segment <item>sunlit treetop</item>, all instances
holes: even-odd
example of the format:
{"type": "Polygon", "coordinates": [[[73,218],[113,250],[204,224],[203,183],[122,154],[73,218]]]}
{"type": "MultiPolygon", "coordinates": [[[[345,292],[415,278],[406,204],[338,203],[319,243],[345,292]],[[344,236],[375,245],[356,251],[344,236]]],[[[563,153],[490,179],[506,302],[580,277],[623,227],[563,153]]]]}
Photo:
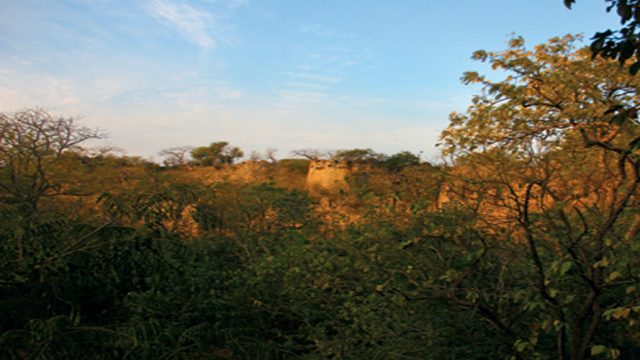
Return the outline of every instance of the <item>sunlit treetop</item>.
{"type": "Polygon", "coordinates": [[[554,38],[543,44],[528,49],[523,38],[514,37],[506,50],[494,52],[479,50],[472,55],[475,60],[489,63],[504,78],[500,80],[473,72],[466,72],[462,79],[465,84],[480,84],[483,90],[472,98],[472,104],[465,113],[451,113],[449,126],[441,135],[441,145],[447,155],[466,153],[499,147],[514,154],[523,153],[531,154],[544,152],[558,147],[569,133],[579,134],[588,146],[606,147],[618,152],[633,151],[639,141],[633,140],[638,131],[637,111],[640,80],[629,73],[628,69],[611,60],[600,58],[592,59],[589,48],[576,48],[579,37],[568,35],[561,38],[554,38]]]}

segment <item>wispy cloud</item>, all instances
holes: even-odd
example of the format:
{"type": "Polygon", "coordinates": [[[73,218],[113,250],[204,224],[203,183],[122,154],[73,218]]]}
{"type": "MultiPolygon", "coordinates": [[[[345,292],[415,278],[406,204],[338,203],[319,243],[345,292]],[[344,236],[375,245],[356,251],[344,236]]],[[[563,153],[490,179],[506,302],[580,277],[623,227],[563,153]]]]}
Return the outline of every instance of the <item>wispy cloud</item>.
{"type": "Polygon", "coordinates": [[[77,111],[81,102],[78,89],[77,84],[66,78],[49,75],[42,75],[20,74],[15,73],[6,74],[6,70],[0,69],[0,111],[10,111],[28,107],[38,107],[53,108],[73,112],[77,111]],[[36,87],[32,86],[35,83],[40,85],[36,87]]]}
{"type": "Polygon", "coordinates": [[[203,48],[211,48],[215,46],[216,42],[212,36],[208,32],[211,24],[214,20],[213,16],[208,12],[197,9],[185,3],[181,3],[168,0],[154,0],[149,3],[148,10],[152,16],[173,27],[179,31],[189,41],[203,48]]]}
{"type": "Polygon", "coordinates": [[[325,84],[335,84],[341,81],[341,78],[336,76],[331,76],[319,74],[310,73],[302,72],[289,72],[286,74],[292,77],[305,80],[325,84]]]}
{"type": "Polygon", "coordinates": [[[73,106],[78,105],[80,101],[77,95],[77,88],[76,90],[75,85],[72,81],[65,79],[60,79],[50,76],[44,81],[48,94],[48,98],[55,100],[52,102],[65,106],[73,106]]]}
{"type": "Polygon", "coordinates": [[[232,10],[233,9],[246,5],[248,2],[248,0],[229,0],[229,6],[232,10]]]}
{"type": "Polygon", "coordinates": [[[240,91],[232,88],[225,87],[221,87],[223,88],[216,89],[214,93],[216,94],[218,98],[223,99],[232,100],[241,98],[244,94],[240,91]]]}

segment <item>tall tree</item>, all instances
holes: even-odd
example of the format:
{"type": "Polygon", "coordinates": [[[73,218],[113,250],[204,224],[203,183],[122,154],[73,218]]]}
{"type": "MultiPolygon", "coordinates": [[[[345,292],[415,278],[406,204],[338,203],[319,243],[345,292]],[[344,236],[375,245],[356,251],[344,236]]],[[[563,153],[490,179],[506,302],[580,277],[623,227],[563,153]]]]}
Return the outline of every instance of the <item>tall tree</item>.
{"type": "MultiPolygon", "coordinates": [[[[478,297],[487,304],[511,301],[522,304],[521,310],[506,307],[486,312],[487,320],[496,323],[501,335],[517,338],[513,347],[529,356],[553,353],[555,358],[576,360],[598,355],[614,358],[622,354],[629,358],[637,357],[638,339],[624,335],[633,330],[638,317],[633,310],[639,299],[636,290],[640,283],[640,268],[634,258],[638,253],[637,223],[633,216],[637,209],[640,174],[638,107],[640,103],[640,81],[613,61],[599,58],[591,61],[589,49],[575,49],[575,37],[555,38],[531,50],[526,48],[522,38],[514,38],[507,50],[499,52],[478,51],[473,55],[477,60],[486,61],[507,76],[503,81],[495,81],[473,72],[465,73],[464,82],[482,85],[483,91],[474,97],[466,114],[451,114],[451,125],[442,134],[445,153],[456,155],[458,170],[452,179],[450,195],[475,215],[485,238],[482,242],[498,249],[499,257],[511,271],[521,271],[526,275],[504,289],[504,279],[494,279],[492,285],[480,283],[466,289],[467,294],[482,294],[482,288],[502,289],[491,296],[478,297]]],[[[463,274],[481,265],[473,263],[471,268],[457,269],[463,274]]]]}
{"type": "Polygon", "coordinates": [[[37,210],[39,202],[43,196],[50,196],[65,193],[65,172],[55,168],[64,160],[66,153],[87,141],[104,137],[100,131],[78,125],[76,118],[53,115],[41,109],[28,109],[12,113],[0,113],[0,189],[3,202],[19,205],[21,212],[25,215],[31,214],[37,210]]]}

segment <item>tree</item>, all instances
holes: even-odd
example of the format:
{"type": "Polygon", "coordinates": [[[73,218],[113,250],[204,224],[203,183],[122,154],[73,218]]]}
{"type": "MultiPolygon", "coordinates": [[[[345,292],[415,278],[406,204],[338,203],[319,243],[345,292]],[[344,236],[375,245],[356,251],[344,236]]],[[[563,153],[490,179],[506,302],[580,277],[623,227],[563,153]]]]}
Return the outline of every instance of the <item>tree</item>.
{"type": "Polygon", "coordinates": [[[419,156],[408,151],[402,151],[391,156],[387,158],[384,162],[385,166],[392,172],[397,172],[401,170],[406,167],[411,166],[419,165],[421,161],[419,156]]]}
{"type": "Polygon", "coordinates": [[[179,166],[186,165],[189,161],[188,157],[190,153],[194,148],[190,146],[182,146],[180,147],[174,147],[162,150],[159,155],[164,157],[163,164],[167,167],[179,166]]]}
{"type": "Polygon", "coordinates": [[[229,146],[229,143],[225,141],[211,143],[209,146],[203,146],[195,148],[191,151],[191,156],[193,159],[193,163],[204,166],[210,166],[224,164],[233,164],[236,159],[242,158],[244,154],[240,148],[229,146]]]}
{"type": "Polygon", "coordinates": [[[271,148],[267,148],[263,154],[258,151],[255,151],[255,150],[250,153],[249,160],[256,162],[261,161],[266,161],[272,164],[276,164],[278,160],[275,156],[276,151],[278,150],[271,148]]]}
{"type": "Polygon", "coordinates": [[[275,156],[277,149],[271,148],[267,148],[265,151],[265,158],[272,164],[276,164],[278,160],[277,159],[275,156]]]}
{"type": "Polygon", "coordinates": [[[495,325],[497,334],[513,341],[515,350],[533,358],[542,353],[561,359],[582,359],[595,355],[635,357],[639,345],[636,337],[627,335],[638,320],[633,307],[639,300],[635,289],[640,285],[640,269],[635,258],[638,254],[637,221],[633,215],[638,209],[638,187],[640,183],[640,137],[637,109],[640,104],[640,82],[614,61],[600,58],[591,60],[589,49],[575,49],[575,37],[555,38],[529,51],[520,37],[512,39],[507,50],[500,52],[476,51],[474,58],[489,63],[507,76],[503,81],[494,81],[473,72],[465,73],[464,82],[482,85],[483,91],[474,97],[466,114],[451,114],[451,125],[441,134],[445,153],[454,155],[458,171],[451,176],[450,188],[456,204],[469,210],[478,225],[472,234],[479,239],[476,252],[483,255],[452,272],[443,283],[455,297],[451,301],[475,299],[473,306],[495,325]],[[505,269],[522,275],[511,280],[486,278],[475,284],[469,282],[475,269],[487,265],[501,261],[505,269]],[[482,288],[495,288],[495,292],[487,293],[482,288]],[[490,260],[484,254],[490,253],[497,257],[490,260]]]}
{"type": "Polygon", "coordinates": [[[372,149],[357,149],[345,150],[338,150],[334,155],[335,160],[341,160],[355,162],[377,162],[385,160],[385,155],[374,152],[372,149]]]}
{"type": "MultiPolygon", "coordinates": [[[[640,33],[638,30],[640,23],[640,0],[605,0],[608,4],[606,11],[609,12],[615,8],[621,22],[621,29],[617,30],[608,29],[597,33],[592,37],[591,50],[594,57],[599,55],[605,58],[617,59],[621,65],[634,56],[640,59],[640,33]]],[[[628,71],[635,75],[640,69],[640,61],[634,60],[628,71]]],[[[563,0],[566,7],[570,9],[577,0],[563,0]]]]}
{"type": "Polygon", "coordinates": [[[305,158],[309,160],[319,160],[327,157],[326,153],[316,149],[298,149],[300,150],[295,150],[290,153],[294,156],[301,157],[305,158]]]}
{"type": "Polygon", "coordinates": [[[236,159],[241,159],[244,155],[243,151],[241,150],[237,147],[228,147],[223,150],[223,151],[220,158],[220,162],[226,164],[232,164],[234,163],[236,159]]]}
{"type": "Polygon", "coordinates": [[[472,58],[484,62],[489,61],[495,69],[500,69],[512,74],[503,81],[492,81],[474,72],[465,73],[462,81],[467,84],[481,84],[485,89],[482,94],[475,96],[467,113],[474,116],[452,113],[450,126],[441,134],[442,144],[446,154],[483,150],[493,147],[500,147],[515,155],[533,154],[557,148],[569,133],[581,136],[587,146],[613,150],[619,153],[630,152],[629,142],[637,130],[637,87],[639,83],[613,62],[602,59],[590,60],[588,49],[576,49],[574,44],[578,38],[572,36],[551,39],[548,44],[538,45],[533,52],[526,48],[523,38],[515,38],[510,41],[508,50],[503,52],[476,51],[472,58]]]}
{"type": "Polygon", "coordinates": [[[3,202],[18,205],[23,215],[28,216],[36,211],[42,197],[63,194],[65,190],[65,171],[56,168],[65,158],[66,153],[72,151],[79,145],[91,139],[98,139],[104,136],[100,131],[77,125],[77,118],[52,115],[43,109],[28,109],[12,113],[0,113],[0,189],[3,202]]]}

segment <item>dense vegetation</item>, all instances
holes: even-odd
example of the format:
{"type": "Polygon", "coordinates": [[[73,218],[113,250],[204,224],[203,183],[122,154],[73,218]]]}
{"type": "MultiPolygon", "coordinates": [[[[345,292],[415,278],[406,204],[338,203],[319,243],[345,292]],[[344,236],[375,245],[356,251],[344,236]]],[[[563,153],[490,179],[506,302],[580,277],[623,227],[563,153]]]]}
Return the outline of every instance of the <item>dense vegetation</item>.
{"type": "Polygon", "coordinates": [[[174,148],[165,167],[133,158],[84,151],[78,146],[102,134],[36,109],[2,115],[0,149],[0,357],[12,359],[550,359],[640,359],[640,197],[640,132],[637,115],[640,80],[611,60],[592,58],[588,50],[574,49],[575,38],[567,37],[528,49],[519,37],[503,52],[476,52],[475,57],[501,70],[506,79],[499,82],[471,72],[463,79],[483,87],[465,114],[452,114],[450,127],[443,132],[441,147],[451,163],[437,166],[421,163],[415,155],[404,152],[388,157],[364,148],[338,152],[335,158],[357,163],[371,161],[381,170],[362,182],[351,181],[351,190],[312,196],[294,178],[304,176],[304,160],[263,161],[270,175],[263,181],[203,181],[190,166],[210,167],[211,174],[231,165],[241,151],[222,142],[195,150],[191,166],[185,157],[191,148],[174,148]]]}

